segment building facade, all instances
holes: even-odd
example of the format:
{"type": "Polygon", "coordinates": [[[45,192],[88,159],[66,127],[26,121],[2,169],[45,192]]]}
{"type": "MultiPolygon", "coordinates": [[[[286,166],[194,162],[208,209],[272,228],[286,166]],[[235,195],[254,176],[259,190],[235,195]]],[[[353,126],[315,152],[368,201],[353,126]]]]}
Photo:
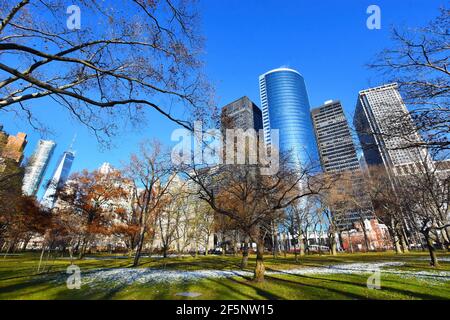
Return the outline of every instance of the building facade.
{"type": "Polygon", "coordinates": [[[26,139],[27,135],[24,133],[19,132],[16,136],[10,135],[3,131],[3,128],[0,124],[0,173],[12,172],[18,170],[21,164],[23,157],[24,149],[27,143],[26,139]]]}
{"type": "Polygon", "coordinates": [[[69,176],[72,164],[74,160],[75,156],[73,151],[68,150],[64,152],[52,176],[47,185],[47,187],[42,199],[41,204],[45,207],[51,209],[55,205],[56,199],[57,190],[63,187],[69,176]]]}
{"type": "Polygon", "coordinates": [[[259,77],[260,94],[263,117],[264,137],[266,143],[269,147],[272,142],[270,129],[279,129],[279,143],[281,152],[290,153],[295,164],[301,167],[309,165],[318,162],[318,156],[310,113],[310,106],[305,83],[301,74],[296,70],[285,68],[280,68],[269,71],[259,77]]]}
{"type": "MultiPolygon", "coordinates": [[[[366,161],[369,167],[382,165],[396,176],[406,175],[410,173],[416,172],[416,165],[423,160],[427,156],[425,152],[416,148],[401,148],[412,141],[420,141],[421,139],[417,131],[413,130],[403,137],[397,135],[391,134],[393,124],[392,121],[396,119],[410,120],[408,125],[413,128],[414,125],[408,114],[408,111],[395,83],[381,86],[360,91],[355,111],[354,121],[354,125],[357,132],[366,161]]],[[[398,124],[404,126],[404,123],[398,124]]]]}
{"type": "Polygon", "coordinates": [[[222,128],[229,129],[239,128],[245,130],[249,129],[253,129],[257,130],[263,129],[262,120],[262,113],[258,106],[246,96],[245,96],[237,100],[228,104],[222,108],[221,118],[221,122],[222,128]]]}
{"type": "Polygon", "coordinates": [[[348,170],[353,170],[360,169],[355,146],[352,137],[341,103],[338,101],[327,101],[324,105],[313,109],[311,112],[315,134],[319,152],[320,159],[322,167],[325,172],[338,172],[348,170]]]}
{"type": "Polygon", "coordinates": [[[365,187],[365,183],[363,175],[357,155],[356,149],[346,117],[340,101],[330,101],[325,102],[322,106],[313,109],[311,112],[316,139],[319,151],[320,161],[324,172],[328,173],[345,174],[341,179],[350,179],[351,183],[345,183],[348,187],[343,189],[342,193],[352,192],[348,195],[358,200],[357,205],[350,207],[347,205],[342,208],[330,208],[334,214],[334,218],[338,227],[343,230],[347,230],[352,227],[357,222],[373,217],[373,210],[370,198],[365,187]]]}
{"type": "Polygon", "coordinates": [[[38,145],[35,151],[31,157],[29,162],[25,169],[25,173],[23,181],[23,185],[22,190],[25,195],[31,196],[35,196],[38,190],[41,183],[49,162],[53,154],[56,145],[54,141],[48,140],[39,140],[38,145]]]}

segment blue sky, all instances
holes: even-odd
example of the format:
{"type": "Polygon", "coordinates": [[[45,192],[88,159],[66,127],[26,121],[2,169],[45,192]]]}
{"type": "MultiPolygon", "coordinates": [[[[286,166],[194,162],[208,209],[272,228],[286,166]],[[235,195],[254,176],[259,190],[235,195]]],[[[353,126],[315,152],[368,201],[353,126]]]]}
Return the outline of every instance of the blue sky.
{"type": "MultiPolygon", "coordinates": [[[[259,105],[258,76],[268,70],[282,66],[287,66],[298,70],[305,78],[312,108],[330,99],[340,99],[348,115],[352,116],[358,91],[383,82],[372,70],[368,70],[365,66],[376,53],[390,44],[389,30],[391,25],[402,26],[416,26],[424,24],[437,15],[439,7],[448,2],[437,0],[345,0],[339,1],[270,0],[199,0],[202,17],[202,31],[206,37],[205,72],[215,86],[218,106],[222,106],[244,95],[248,96],[259,105]],[[382,30],[369,30],[366,26],[366,8],[372,4],[376,4],[381,8],[382,30]]],[[[97,143],[95,137],[73,119],[68,114],[48,100],[35,100],[32,106],[38,118],[49,126],[54,134],[44,137],[57,141],[57,147],[47,172],[47,178],[52,172],[61,154],[69,145],[74,134],[78,134],[75,144],[76,156],[73,166],[73,171],[96,168],[106,161],[118,166],[127,159],[130,153],[137,150],[139,140],[156,137],[169,145],[171,131],[177,127],[155,112],[150,112],[146,125],[140,129],[123,131],[114,141],[114,147],[104,150],[97,143]]],[[[11,135],[19,131],[28,133],[28,144],[25,155],[30,157],[41,134],[32,130],[26,121],[14,117],[10,114],[0,114],[0,122],[11,135]]]]}

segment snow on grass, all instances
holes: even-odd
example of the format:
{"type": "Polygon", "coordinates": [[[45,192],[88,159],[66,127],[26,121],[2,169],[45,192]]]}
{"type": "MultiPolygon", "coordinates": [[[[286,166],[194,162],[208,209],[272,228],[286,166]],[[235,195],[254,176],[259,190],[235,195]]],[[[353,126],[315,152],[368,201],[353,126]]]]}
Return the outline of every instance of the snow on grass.
{"type": "Polygon", "coordinates": [[[83,284],[93,284],[96,282],[100,282],[119,283],[125,285],[130,285],[134,283],[142,284],[147,283],[162,283],[187,282],[211,278],[249,277],[253,276],[251,272],[239,270],[202,270],[192,271],[170,270],[143,268],[117,268],[91,272],[84,276],[82,279],[83,284]]]}
{"type": "MultiPolygon", "coordinates": [[[[170,285],[174,283],[185,283],[198,281],[208,279],[231,278],[237,277],[250,279],[254,276],[252,271],[238,270],[198,270],[192,271],[146,268],[114,268],[110,269],[100,269],[84,272],[81,269],[81,277],[82,285],[91,289],[98,287],[107,287],[116,288],[136,284],[155,284],[170,285]]],[[[405,265],[405,262],[391,261],[393,262],[355,263],[345,263],[326,266],[321,266],[305,267],[282,270],[267,270],[265,274],[269,276],[296,275],[307,275],[311,276],[318,275],[329,275],[340,274],[344,275],[361,274],[371,274],[375,271],[381,270],[381,277],[390,276],[397,276],[406,279],[413,279],[425,282],[431,282],[438,284],[443,282],[446,283],[450,281],[450,271],[408,271],[395,268],[405,265]]],[[[66,281],[67,274],[61,274],[52,280],[58,282],[66,281]]]]}
{"type": "MultiPolygon", "coordinates": [[[[251,271],[235,270],[199,270],[193,271],[171,270],[144,268],[116,268],[114,269],[104,269],[90,272],[82,275],[82,283],[91,287],[95,287],[97,285],[106,284],[114,286],[122,286],[134,284],[142,284],[155,283],[170,284],[176,282],[189,282],[210,279],[240,277],[250,278],[254,275],[251,271]]],[[[358,263],[342,264],[319,267],[312,267],[296,268],[287,270],[267,271],[266,274],[271,276],[276,275],[317,275],[340,274],[365,274],[374,272],[376,270],[381,270],[382,275],[398,275],[402,277],[413,278],[428,281],[450,281],[450,272],[445,271],[435,272],[422,271],[414,272],[395,269],[391,268],[404,265],[404,262],[380,262],[376,263],[358,263]]]]}

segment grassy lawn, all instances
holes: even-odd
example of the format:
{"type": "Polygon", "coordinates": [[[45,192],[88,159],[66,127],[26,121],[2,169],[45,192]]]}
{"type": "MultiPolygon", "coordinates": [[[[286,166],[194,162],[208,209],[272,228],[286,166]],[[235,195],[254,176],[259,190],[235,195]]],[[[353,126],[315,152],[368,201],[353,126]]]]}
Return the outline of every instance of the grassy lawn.
{"type": "MultiPolygon", "coordinates": [[[[426,253],[415,253],[404,255],[396,255],[392,253],[344,254],[336,256],[316,255],[302,257],[297,264],[292,255],[275,259],[269,255],[265,258],[268,274],[264,283],[254,283],[248,275],[225,278],[204,278],[186,281],[151,281],[147,282],[131,281],[99,281],[83,283],[84,276],[99,270],[125,270],[131,273],[153,269],[170,271],[223,270],[238,270],[240,258],[231,256],[174,257],[165,259],[143,258],[139,270],[131,269],[132,260],[118,255],[94,255],[89,259],[73,261],[81,268],[82,284],[81,289],[69,290],[66,285],[66,269],[70,264],[70,260],[66,258],[51,259],[45,264],[43,273],[37,274],[39,255],[30,253],[0,257],[0,299],[322,299],[450,299],[450,254],[442,252],[438,256],[445,259],[439,268],[433,268],[429,266],[426,253]],[[369,273],[343,273],[339,274],[327,273],[284,274],[279,270],[325,267],[332,265],[353,263],[376,263],[394,261],[404,264],[381,269],[381,290],[368,289],[366,284],[369,273]],[[197,293],[199,297],[188,297],[176,295],[183,292],[197,293]],[[431,273],[436,276],[415,277],[414,274],[431,273]],[[400,272],[409,272],[407,277],[400,272]]],[[[251,272],[255,262],[254,256],[250,256],[247,271],[251,272]]]]}

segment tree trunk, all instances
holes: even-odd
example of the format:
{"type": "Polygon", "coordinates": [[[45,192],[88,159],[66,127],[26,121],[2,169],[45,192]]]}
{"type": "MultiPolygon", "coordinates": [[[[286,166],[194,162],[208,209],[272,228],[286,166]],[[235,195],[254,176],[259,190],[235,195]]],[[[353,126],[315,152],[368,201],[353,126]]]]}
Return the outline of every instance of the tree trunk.
{"type": "Polygon", "coordinates": [[[204,246],[205,250],[205,254],[203,255],[207,256],[208,255],[209,245],[209,234],[206,238],[206,240],[204,246]]]}
{"type": "Polygon", "coordinates": [[[31,239],[31,237],[26,237],[26,239],[24,241],[21,251],[25,251],[28,244],[31,239]]]}
{"type": "Polygon", "coordinates": [[[247,240],[244,244],[244,246],[242,252],[241,269],[247,268],[248,264],[249,248],[247,240]]]}
{"type": "Polygon", "coordinates": [[[134,258],[133,267],[137,267],[139,264],[140,257],[143,245],[145,233],[145,228],[142,226],[140,230],[139,238],[138,239],[138,243],[136,247],[135,257],[134,258]]]}
{"type": "Polygon", "coordinates": [[[254,281],[257,282],[263,282],[264,280],[265,267],[264,264],[264,241],[263,239],[259,239],[257,243],[257,247],[256,264],[254,272],[254,281]]]}
{"type": "Polygon", "coordinates": [[[37,271],[39,273],[41,266],[43,258],[45,251],[45,246],[43,243],[42,248],[40,258],[37,271]]]}
{"type": "Polygon", "coordinates": [[[85,253],[87,245],[87,237],[83,237],[85,238],[83,239],[81,248],[79,252],[79,256],[78,259],[80,260],[84,258],[85,253]]]}
{"type": "Polygon", "coordinates": [[[304,256],[305,254],[305,244],[302,234],[300,234],[299,237],[298,241],[299,241],[300,252],[300,256],[304,256]]]}
{"type": "Polygon", "coordinates": [[[425,231],[424,234],[429,252],[430,256],[430,265],[434,267],[438,267],[439,265],[436,253],[433,242],[430,236],[429,231],[425,231]]]}
{"type": "Polygon", "coordinates": [[[3,259],[5,259],[9,252],[11,248],[12,243],[10,241],[8,244],[8,247],[6,251],[5,252],[3,259]]]}
{"type": "Polygon", "coordinates": [[[278,234],[276,229],[274,225],[273,230],[273,254],[274,258],[278,258],[279,243],[278,242],[278,234]]]}
{"type": "Polygon", "coordinates": [[[334,232],[329,234],[330,248],[330,253],[334,256],[338,255],[337,254],[337,245],[334,232]]]}
{"type": "Polygon", "coordinates": [[[294,242],[294,250],[295,262],[297,263],[299,262],[298,255],[297,244],[298,240],[297,238],[297,242],[294,242]]]}
{"type": "Polygon", "coordinates": [[[390,228],[392,235],[392,239],[394,247],[396,254],[401,254],[403,253],[401,247],[400,248],[400,243],[397,231],[395,227],[395,223],[393,219],[391,219],[391,228],[390,228]]]}
{"type": "Polygon", "coordinates": [[[444,230],[443,228],[441,232],[444,242],[445,246],[445,250],[450,251],[450,242],[449,235],[447,229],[448,228],[444,228],[444,230]]]}
{"type": "Polygon", "coordinates": [[[344,248],[344,244],[342,236],[342,232],[340,230],[338,233],[338,236],[339,244],[342,251],[344,248]]]}
{"type": "Polygon", "coordinates": [[[399,232],[400,234],[400,242],[403,253],[409,253],[409,249],[405,238],[403,234],[403,232],[399,232]]]}
{"type": "Polygon", "coordinates": [[[365,227],[365,224],[363,219],[361,219],[361,225],[363,232],[365,244],[366,250],[366,252],[369,252],[370,250],[370,242],[367,235],[367,231],[365,227]]]}
{"type": "Polygon", "coordinates": [[[348,230],[347,233],[348,237],[348,241],[351,254],[352,253],[354,253],[353,243],[352,243],[350,230],[348,230]]]}

